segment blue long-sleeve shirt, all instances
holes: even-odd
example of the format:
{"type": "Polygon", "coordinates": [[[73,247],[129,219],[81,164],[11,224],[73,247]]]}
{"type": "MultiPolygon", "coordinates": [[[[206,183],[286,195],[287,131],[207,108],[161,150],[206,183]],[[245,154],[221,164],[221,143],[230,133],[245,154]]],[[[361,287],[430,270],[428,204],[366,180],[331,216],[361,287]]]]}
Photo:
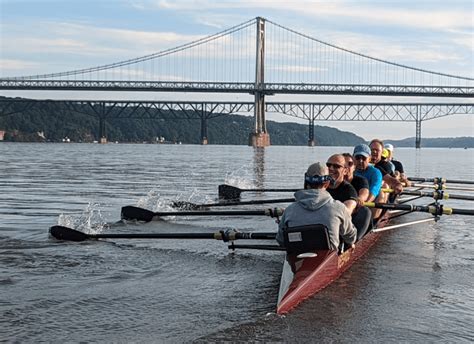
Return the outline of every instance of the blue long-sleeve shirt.
{"type": "Polygon", "coordinates": [[[380,192],[382,184],[382,174],[378,169],[371,165],[369,165],[367,169],[363,171],[359,170],[355,170],[354,174],[358,176],[365,177],[367,180],[369,184],[369,192],[375,196],[376,198],[380,192]]]}

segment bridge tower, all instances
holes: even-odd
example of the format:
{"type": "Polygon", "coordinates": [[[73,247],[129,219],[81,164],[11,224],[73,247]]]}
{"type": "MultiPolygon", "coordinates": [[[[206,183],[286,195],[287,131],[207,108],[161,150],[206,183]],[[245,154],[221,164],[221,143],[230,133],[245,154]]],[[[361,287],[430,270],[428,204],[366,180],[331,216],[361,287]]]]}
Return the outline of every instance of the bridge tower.
{"type": "Polygon", "coordinates": [[[264,71],[265,49],[265,21],[262,17],[257,17],[256,54],[256,67],[255,90],[255,101],[254,114],[255,126],[253,132],[250,133],[249,138],[249,145],[255,147],[265,147],[270,145],[270,137],[267,132],[265,118],[265,103],[264,82],[264,71]]]}

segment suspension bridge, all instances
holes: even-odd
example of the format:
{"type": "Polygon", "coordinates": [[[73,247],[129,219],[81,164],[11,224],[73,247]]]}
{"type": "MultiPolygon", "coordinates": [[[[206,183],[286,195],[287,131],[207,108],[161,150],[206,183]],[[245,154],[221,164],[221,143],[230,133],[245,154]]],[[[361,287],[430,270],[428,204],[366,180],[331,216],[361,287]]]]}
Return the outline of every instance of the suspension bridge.
{"type": "Polygon", "coordinates": [[[91,114],[99,119],[98,137],[106,143],[106,121],[110,118],[158,118],[165,114],[175,119],[182,117],[201,119],[201,143],[208,144],[207,121],[217,116],[234,113],[254,113],[254,127],[249,136],[249,145],[262,147],[271,144],[266,125],[266,113],[279,113],[308,121],[308,145],[314,145],[314,121],[386,121],[415,122],[416,148],[420,148],[422,121],[457,114],[474,114],[474,104],[459,99],[474,97],[474,78],[427,70],[373,57],[320,40],[263,18],[258,17],[218,33],[189,43],[152,54],[96,67],[24,76],[0,76],[0,90],[59,91],[143,92],[170,93],[181,95],[193,92],[203,94],[203,101],[71,100],[39,100],[12,98],[0,99],[0,116],[8,116],[27,112],[40,102],[48,104],[52,110],[58,103],[74,112],[91,114]],[[420,97],[424,99],[443,98],[442,102],[429,101],[419,102],[323,102],[310,100],[318,95],[389,97],[420,97]],[[231,97],[237,94],[251,95],[254,101],[215,101],[215,93],[231,97]],[[295,95],[305,97],[305,101],[266,101],[270,97],[286,96],[295,95]]]}

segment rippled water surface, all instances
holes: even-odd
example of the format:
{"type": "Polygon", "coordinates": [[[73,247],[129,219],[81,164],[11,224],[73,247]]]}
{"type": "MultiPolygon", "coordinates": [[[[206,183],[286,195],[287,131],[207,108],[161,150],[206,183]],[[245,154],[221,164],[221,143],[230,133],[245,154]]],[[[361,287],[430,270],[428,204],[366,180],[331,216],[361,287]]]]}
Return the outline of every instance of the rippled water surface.
{"type": "MultiPolygon", "coordinates": [[[[156,211],[172,210],[169,205],[172,200],[185,200],[200,203],[216,201],[218,184],[229,183],[245,188],[296,188],[301,186],[303,173],[310,162],[326,159],[332,153],[350,151],[349,147],[270,147],[262,151],[240,146],[41,144],[0,143],[0,191],[0,342],[210,342],[233,341],[294,342],[417,342],[472,342],[474,317],[474,263],[473,216],[444,216],[438,223],[428,223],[387,232],[367,255],[330,286],[306,302],[288,316],[280,317],[274,314],[283,255],[269,251],[241,250],[231,253],[224,242],[205,240],[116,240],[75,243],[59,242],[48,237],[48,228],[58,223],[90,232],[116,233],[207,232],[230,228],[248,231],[268,231],[277,229],[273,219],[258,217],[178,217],[146,224],[117,222],[123,205],[140,205],[156,211]]],[[[395,152],[411,176],[452,178],[473,180],[474,150],[450,149],[400,149],[395,152]]],[[[258,199],[290,196],[286,194],[244,194],[244,199],[258,199]]],[[[472,209],[474,204],[465,201],[446,201],[449,206],[472,209]]],[[[425,214],[410,214],[406,220],[424,218],[425,214]]],[[[243,209],[264,209],[263,205],[243,209]]]]}

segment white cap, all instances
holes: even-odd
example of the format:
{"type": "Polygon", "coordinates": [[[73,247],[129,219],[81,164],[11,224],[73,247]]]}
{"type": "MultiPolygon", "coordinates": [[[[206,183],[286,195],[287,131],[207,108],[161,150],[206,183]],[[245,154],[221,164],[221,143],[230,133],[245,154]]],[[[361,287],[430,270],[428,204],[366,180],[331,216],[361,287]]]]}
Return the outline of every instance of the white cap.
{"type": "Polygon", "coordinates": [[[386,149],[392,152],[393,152],[394,148],[395,147],[391,144],[385,144],[384,147],[386,149]]]}

